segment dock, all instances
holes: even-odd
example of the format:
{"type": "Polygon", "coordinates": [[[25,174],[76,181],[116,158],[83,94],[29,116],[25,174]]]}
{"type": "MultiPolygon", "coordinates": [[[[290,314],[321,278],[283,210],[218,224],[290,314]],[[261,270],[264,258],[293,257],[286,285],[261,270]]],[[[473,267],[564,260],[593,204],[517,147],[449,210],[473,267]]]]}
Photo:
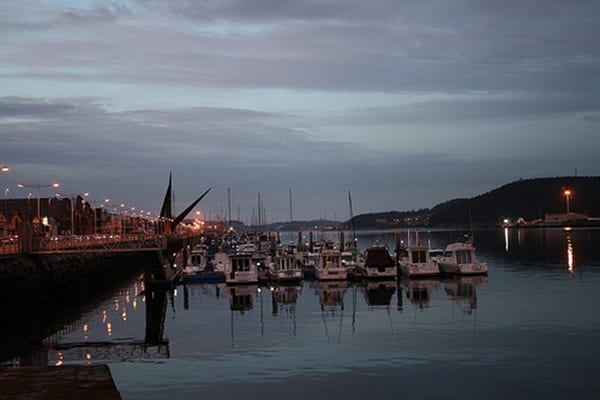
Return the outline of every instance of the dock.
{"type": "Polygon", "coordinates": [[[108,365],[66,365],[55,367],[17,368],[8,368],[0,369],[0,399],[25,399],[29,400],[56,399],[121,400],[121,396],[114,383],[108,365]]]}

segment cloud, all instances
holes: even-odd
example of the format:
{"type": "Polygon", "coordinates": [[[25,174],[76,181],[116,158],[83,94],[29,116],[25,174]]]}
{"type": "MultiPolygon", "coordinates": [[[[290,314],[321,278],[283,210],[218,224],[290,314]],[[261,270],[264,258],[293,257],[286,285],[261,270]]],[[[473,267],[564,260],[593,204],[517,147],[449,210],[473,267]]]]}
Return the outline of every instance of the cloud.
{"type": "Polygon", "coordinates": [[[47,18],[59,21],[45,38],[35,41],[19,38],[5,47],[4,60],[14,69],[3,76],[55,79],[165,84],[229,88],[273,88],[398,93],[414,91],[461,93],[472,91],[565,92],[581,91],[597,94],[588,83],[599,79],[600,51],[593,38],[600,35],[600,28],[589,15],[597,15],[599,6],[593,2],[549,2],[542,7],[529,1],[497,5],[474,2],[338,2],[334,1],[264,2],[229,1],[219,2],[179,2],[142,2],[143,7],[117,6],[84,10],[64,9],[47,18]]]}
{"type": "Polygon", "coordinates": [[[182,185],[177,198],[192,201],[200,188],[232,186],[251,203],[258,190],[282,205],[282,215],[287,214],[287,188],[296,187],[306,213],[341,205],[348,189],[356,190],[356,201],[367,209],[419,208],[453,196],[463,197],[519,177],[599,170],[593,150],[599,147],[595,125],[599,108],[600,50],[596,39],[600,34],[598,1],[480,1],[234,0],[212,2],[174,1],[48,2],[24,0],[4,4],[0,22],[2,64],[0,68],[0,128],[2,163],[10,164],[16,175],[35,181],[57,177],[75,187],[93,185],[134,196],[140,202],[160,196],[170,169],[182,185]]]}
{"type": "Polygon", "coordinates": [[[501,121],[563,116],[578,113],[592,112],[600,109],[600,98],[588,95],[530,95],[500,94],[496,95],[482,94],[473,94],[469,96],[460,96],[438,100],[426,100],[393,107],[365,108],[350,110],[331,117],[324,118],[325,121],[346,125],[369,125],[432,124],[454,122],[485,121],[501,121]]]}

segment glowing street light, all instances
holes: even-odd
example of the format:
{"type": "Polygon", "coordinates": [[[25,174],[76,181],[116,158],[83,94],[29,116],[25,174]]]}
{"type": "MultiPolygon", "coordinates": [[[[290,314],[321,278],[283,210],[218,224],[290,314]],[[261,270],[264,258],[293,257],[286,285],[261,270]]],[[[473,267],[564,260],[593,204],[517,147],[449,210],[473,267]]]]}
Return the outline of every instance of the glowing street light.
{"type": "Polygon", "coordinates": [[[569,205],[570,205],[569,201],[571,196],[572,196],[572,191],[568,189],[565,189],[563,193],[565,195],[566,199],[566,211],[568,215],[570,213],[570,209],[569,205]]]}
{"type": "Polygon", "coordinates": [[[59,188],[60,184],[56,182],[55,183],[47,184],[27,184],[19,183],[18,182],[17,187],[22,188],[32,188],[37,189],[37,218],[39,222],[40,220],[41,213],[40,210],[40,192],[42,188],[49,188],[47,187],[59,188]]]}
{"type": "Polygon", "coordinates": [[[0,172],[10,172],[10,167],[9,167],[5,165],[1,167],[0,168],[0,172]]]}

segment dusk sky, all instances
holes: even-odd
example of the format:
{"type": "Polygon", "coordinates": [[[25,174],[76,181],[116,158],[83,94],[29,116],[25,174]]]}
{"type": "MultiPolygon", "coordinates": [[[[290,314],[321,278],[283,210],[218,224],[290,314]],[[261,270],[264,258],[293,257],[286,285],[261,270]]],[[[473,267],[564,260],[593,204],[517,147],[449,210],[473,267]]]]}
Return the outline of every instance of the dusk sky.
{"type": "MultiPolygon", "coordinates": [[[[0,175],[4,195],[10,198],[24,198],[31,189],[18,189],[15,183],[38,184],[60,181],[62,193],[90,192],[93,202],[108,197],[112,203],[158,212],[172,170],[176,212],[182,210],[209,187],[213,190],[197,207],[211,217],[227,210],[227,187],[232,189],[232,217],[249,223],[260,191],[269,222],[289,220],[289,189],[293,190],[293,219],[349,218],[348,193],[351,189],[354,213],[425,208],[450,199],[474,196],[521,178],[600,174],[600,1],[517,0],[513,1],[449,0],[365,0],[81,1],[20,0],[3,2],[0,12],[0,164],[10,166],[11,172],[0,175]]],[[[42,198],[54,194],[57,190],[43,189],[42,198]]]]}

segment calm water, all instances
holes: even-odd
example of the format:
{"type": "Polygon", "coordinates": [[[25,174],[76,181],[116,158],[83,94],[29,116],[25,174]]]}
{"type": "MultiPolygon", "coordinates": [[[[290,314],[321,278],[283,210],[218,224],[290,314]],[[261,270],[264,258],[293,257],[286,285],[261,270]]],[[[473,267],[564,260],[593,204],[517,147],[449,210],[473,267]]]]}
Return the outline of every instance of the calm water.
{"type": "MultiPolygon", "coordinates": [[[[175,292],[145,294],[140,282],[133,282],[61,333],[45,340],[48,363],[109,363],[116,384],[124,399],[256,398],[291,399],[322,398],[341,399],[388,398],[492,398],[598,398],[600,382],[597,377],[600,364],[600,250],[600,230],[555,230],[500,230],[476,232],[477,257],[489,263],[489,277],[475,279],[329,284],[307,281],[296,287],[274,288],[256,286],[236,287],[234,293],[223,285],[207,284],[179,286],[175,292]]],[[[456,232],[420,232],[421,242],[429,241],[433,247],[442,247],[458,236],[456,232]]],[[[359,235],[361,248],[377,240],[393,244],[392,232],[372,232],[359,235]]]]}

